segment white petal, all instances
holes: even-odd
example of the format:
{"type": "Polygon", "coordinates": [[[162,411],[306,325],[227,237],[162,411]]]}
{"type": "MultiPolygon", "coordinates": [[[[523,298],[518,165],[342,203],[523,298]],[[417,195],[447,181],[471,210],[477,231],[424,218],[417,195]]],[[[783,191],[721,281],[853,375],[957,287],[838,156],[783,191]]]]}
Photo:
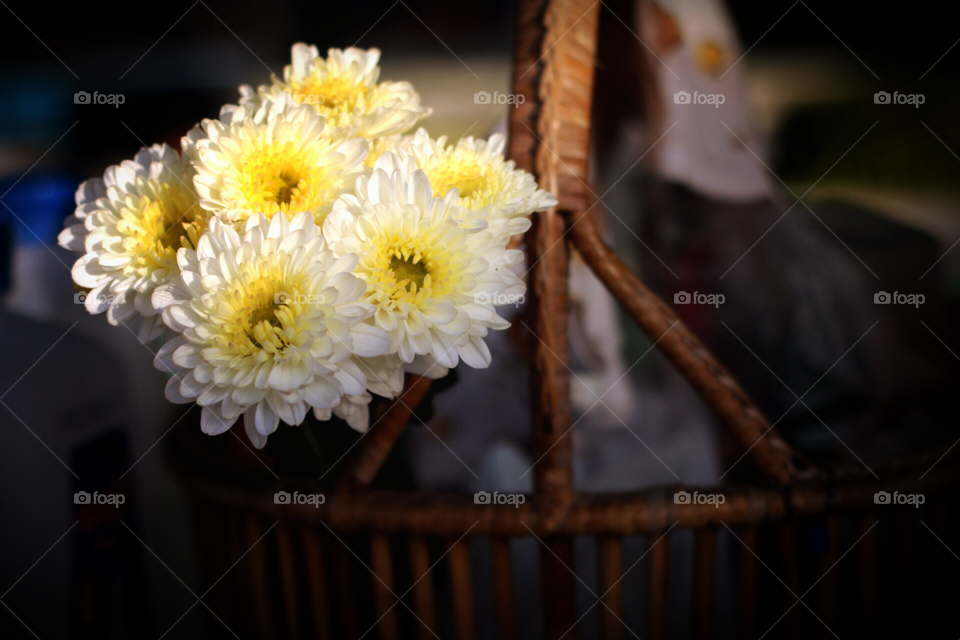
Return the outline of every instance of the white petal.
{"type": "Polygon", "coordinates": [[[181,393],[180,380],[175,377],[171,377],[166,384],[165,393],[165,397],[171,402],[177,404],[185,404],[194,402],[194,398],[185,396],[181,393]]]}
{"type": "Polygon", "coordinates": [[[244,414],[244,423],[245,431],[255,448],[262,449],[265,445],[267,440],[267,436],[260,433],[256,426],[256,408],[250,407],[244,414]]]}
{"type": "Polygon", "coordinates": [[[491,361],[491,355],[489,349],[481,337],[471,336],[469,341],[465,344],[458,347],[458,352],[465,364],[474,368],[484,368],[488,367],[491,361]]]}
{"type": "Polygon", "coordinates": [[[387,353],[390,348],[391,342],[389,334],[384,330],[375,326],[363,323],[352,327],[351,332],[354,354],[363,357],[373,357],[382,355],[387,353]]]}
{"type": "Polygon", "coordinates": [[[255,420],[256,430],[265,437],[272,433],[277,429],[280,419],[278,414],[271,406],[266,398],[258,403],[255,410],[255,420]]]}
{"type": "Polygon", "coordinates": [[[235,422],[237,418],[235,417],[231,420],[225,419],[216,406],[208,406],[203,408],[201,415],[201,428],[204,433],[208,435],[218,435],[228,430],[235,422]]]}

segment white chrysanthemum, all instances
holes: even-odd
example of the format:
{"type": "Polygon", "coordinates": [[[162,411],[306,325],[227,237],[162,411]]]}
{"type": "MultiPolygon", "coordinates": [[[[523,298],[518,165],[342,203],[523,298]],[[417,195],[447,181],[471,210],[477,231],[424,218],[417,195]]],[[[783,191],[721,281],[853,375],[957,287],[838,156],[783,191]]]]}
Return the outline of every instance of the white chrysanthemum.
{"type": "Polygon", "coordinates": [[[357,358],[356,360],[367,379],[367,387],[369,391],[377,395],[388,398],[396,398],[402,393],[404,382],[404,364],[396,353],[390,353],[384,356],[357,358]]]}
{"type": "Polygon", "coordinates": [[[283,82],[275,78],[273,84],[261,86],[255,91],[249,86],[241,87],[241,105],[258,105],[273,100],[281,91],[291,94],[298,103],[310,105],[334,127],[371,140],[408,131],[420,120],[430,115],[431,110],[421,106],[419,96],[409,82],[377,82],[380,74],[378,49],[363,50],[358,48],[330,49],[327,58],[320,57],[317,47],[299,43],[292,46],[292,64],[285,67],[283,82]]]}
{"type": "Polygon", "coordinates": [[[241,223],[255,213],[264,213],[268,218],[281,211],[289,218],[302,211],[311,212],[319,225],[339,195],[352,186],[358,176],[370,170],[362,164],[368,148],[364,139],[334,140],[324,134],[325,121],[309,106],[295,104],[289,94],[280,94],[275,101],[256,109],[241,106],[223,109],[222,120],[205,120],[203,126],[205,137],[197,142],[197,172],[195,183],[201,206],[230,223],[241,223]]]}
{"type": "Polygon", "coordinates": [[[434,379],[438,379],[447,375],[449,368],[441,365],[428,355],[417,355],[412,362],[406,363],[401,359],[398,353],[390,353],[384,356],[369,358],[357,358],[356,360],[367,377],[368,383],[368,390],[377,395],[387,398],[395,398],[402,396],[406,373],[434,379]]]}
{"type": "Polygon", "coordinates": [[[449,372],[448,368],[441,365],[428,356],[418,356],[412,363],[404,364],[396,353],[375,357],[358,357],[354,359],[367,378],[369,392],[361,395],[344,395],[338,405],[322,412],[315,410],[315,415],[324,420],[334,415],[342,419],[357,431],[364,432],[369,428],[369,405],[373,399],[371,393],[388,398],[402,398],[406,372],[434,379],[442,378],[449,372]]]}
{"type": "Polygon", "coordinates": [[[545,210],[557,204],[556,198],[548,192],[538,188],[532,175],[516,168],[514,161],[506,161],[503,154],[505,142],[503,135],[495,134],[488,141],[471,137],[461,139],[454,145],[447,145],[445,136],[433,141],[423,128],[401,143],[399,152],[413,156],[417,167],[427,174],[436,197],[444,197],[450,189],[457,189],[459,194],[458,204],[475,212],[490,222],[500,219],[508,219],[511,234],[523,233],[531,226],[528,217],[532,212],[545,210]]]}
{"type": "MultiPolygon", "coordinates": [[[[103,179],[93,178],[82,183],[76,193],[76,213],[65,221],[66,228],[59,236],[59,244],[68,249],[86,253],[73,265],[72,274],[76,284],[91,290],[86,294],[85,307],[91,313],[107,312],[108,321],[113,325],[124,324],[142,316],[138,337],[146,342],[159,336],[164,326],[151,303],[151,295],[156,287],[178,273],[177,252],[181,247],[193,248],[206,227],[209,214],[199,206],[193,183],[193,170],[188,161],[165,144],[143,149],[132,159],[106,169],[103,179]]],[[[190,138],[184,138],[185,157],[192,152],[190,138]]]]}
{"type": "Polygon", "coordinates": [[[360,260],[353,273],[368,284],[365,300],[378,307],[373,322],[391,335],[391,353],[396,352],[404,363],[412,363],[417,356],[429,356],[444,367],[454,367],[460,358],[472,367],[487,367],[491,355],[483,340],[489,329],[506,329],[510,324],[497,314],[495,306],[522,295],[526,285],[509,269],[523,258],[521,252],[505,249],[510,237],[504,224],[495,233],[482,220],[468,220],[470,212],[456,205],[457,193],[453,190],[444,198],[435,198],[426,174],[418,170],[411,172],[398,156],[388,152],[378,160],[372,176],[359,178],[355,195],[342,196],[324,225],[324,234],[336,255],[357,254],[360,260]]]}
{"type": "Polygon", "coordinates": [[[262,213],[249,218],[242,238],[232,226],[214,218],[195,251],[180,251],[181,274],[176,282],[158,288],[153,296],[167,326],[183,334],[163,346],[157,355],[156,368],[175,372],[166,389],[167,399],[179,403],[198,402],[203,408],[201,419],[203,432],[213,435],[228,430],[243,413],[246,432],[255,446],[262,447],[281,421],[298,426],[310,407],[320,419],[340,403],[342,395],[363,395],[367,387],[366,376],[353,358],[378,356],[386,352],[391,341],[383,330],[363,322],[375,309],[364,301],[365,284],[351,273],[358,257],[348,254],[336,256],[326,248],[321,233],[306,211],[289,220],[283,215],[268,219],[262,213]]]}
{"type": "Polygon", "coordinates": [[[370,392],[358,395],[343,395],[336,406],[330,409],[315,410],[316,417],[321,420],[329,420],[333,414],[343,420],[352,428],[362,433],[367,431],[369,427],[369,404],[373,401],[370,392]]]}

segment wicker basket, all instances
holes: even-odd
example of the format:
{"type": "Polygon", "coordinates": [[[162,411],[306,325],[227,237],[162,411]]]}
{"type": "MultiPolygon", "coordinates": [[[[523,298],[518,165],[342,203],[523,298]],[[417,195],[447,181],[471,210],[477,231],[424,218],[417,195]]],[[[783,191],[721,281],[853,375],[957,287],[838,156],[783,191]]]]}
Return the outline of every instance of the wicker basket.
{"type": "MultiPolygon", "coordinates": [[[[469,495],[367,490],[431,382],[410,377],[403,394],[362,441],[337,490],[322,507],[275,505],[272,488],[253,488],[198,469],[210,468],[190,442],[197,432],[175,436],[171,457],[194,502],[199,546],[212,587],[209,605],[223,624],[210,623],[217,632],[264,639],[447,637],[474,639],[484,625],[476,610],[477,601],[493,602],[495,637],[516,638],[519,617],[540,616],[543,638],[675,638],[668,624],[669,547],[682,530],[692,531],[692,635],[707,638],[729,633],[716,628],[718,536],[734,536],[735,627],[740,638],[781,637],[835,636],[878,637],[878,631],[903,632],[884,614],[892,597],[900,607],[929,598],[919,586],[931,585],[914,561],[937,541],[922,529],[917,510],[890,508],[891,524],[877,525],[875,491],[923,492],[928,498],[923,514],[948,545],[948,500],[935,497],[956,485],[956,472],[944,462],[922,475],[945,451],[872,466],[882,481],[857,469],[820,469],[803,459],[784,441],[729,374],[663,302],[647,289],[605,245],[590,214],[592,195],[586,185],[595,48],[601,5],[584,0],[521,0],[516,32],[515,90],[528,100],[512,112],[510,155],[519,167],[536,174],[542,187],[558,195],[559,206],[536,216],[525,241],[531,270],[530,300],[538,342],[533,346],[534,419],[535,493],[521,508],[475,505],[469,495]],[[567,241],[696,389],[768,480],[763,485],[726,488],[724,505],[674,504],[674,486],[618,495],[577,495],[571,482],[570,413],[567,326],[567,241]],[[513,540],[535,538],[542,542],[539,555],[540,611],[515,611],[513,540]],[[581,537],[596,549],[592,598],[600,615],[578,621],[574,542],[581,537]],[[488,550],[491,593],[477,595],[470,549],[482,539],[488,550]],[[630,569],[645,577],[642,602],[626,602],[623,575],[630,569]],[[646,554],[636,568],[624,564],[624,542],[631,536],[646,540],[646,554]],[[884,548],[898,550],[898,563],[880,562],[884,548]],[[634,631],[627,622],[641,608],[644,628],[634,631]],[[852,549],[842,571],[831,569],[852,549]]],[[[926,616],[922,623],[938,629],[945,617],[926,616]]],[[[912,620],[912,637],[927,637],[912,620]]]]}

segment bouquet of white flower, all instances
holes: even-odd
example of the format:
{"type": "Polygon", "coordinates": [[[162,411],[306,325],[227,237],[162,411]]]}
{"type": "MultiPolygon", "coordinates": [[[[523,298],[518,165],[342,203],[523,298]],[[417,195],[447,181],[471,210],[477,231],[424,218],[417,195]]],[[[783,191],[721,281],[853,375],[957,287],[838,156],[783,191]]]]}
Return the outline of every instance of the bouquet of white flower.
{"type": "Polygon", "coordinates": [[[217,120],[205,120],[182,138],[182,152],[157,144],[79,186],[77,207],[60,236],[60,245],[82,253],[72,271],[76,284],[89,290],[85,304],[91,314],[106,312],[111,325],[139,322],[139,336],[145,343],[167,333],[154,365],[172,375],[165,392],[171,402],[201,404],[204,433],[224,433],[243,415],[246,433],[258,448],[282,422],[299,426],[311,408],[320,421],[336,414],[360,432],[367,430],[371,393],[390,398],[402,392],[404,371],[439,378],[462,360],[470,367],[488,367],[491,355],[483,340],[489,330],[510,326],[495,310],[525,292],[525,283],[510,269],[522,260],[521,252],[507,248],[511,236],[527,230],[531,213],[557,205],[556,199],[503,157],[503,136],[447,144],[446,138],[431,139],[425,130],[403,135],[430,112],[408,82],[379,82],[379,50],[330,49],[325,60],[312,45],[296,44],[282,80],[258,88],[240,87],[240,105],[224,105],[217,120]]]}

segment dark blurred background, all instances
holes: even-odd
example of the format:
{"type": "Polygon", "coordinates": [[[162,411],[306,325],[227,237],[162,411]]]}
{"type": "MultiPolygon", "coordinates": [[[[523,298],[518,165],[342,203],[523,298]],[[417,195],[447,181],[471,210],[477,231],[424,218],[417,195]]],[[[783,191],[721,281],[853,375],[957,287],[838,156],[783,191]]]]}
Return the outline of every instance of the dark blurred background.
{"type": "MultiPolygon", "coordinates": [[[[422,123],[433,136],[486,136],[506,129],[507,107],[475,104],[473,93],[511,90],[514,3],[368,0],[360,3],[209,1],[139,4],[113,2],[53,4],[0,0],[0,404],[0,515],[0,637],[200,637],[215,623],[190,594],[200,584],[187,500],[164,460],[165,436],[178,423],[196,428],[195,416],[163,400],[164,377],[151,366],[156,345],[143,345],[132,332],[87,315],[76,300],[68,269],[76,258],[55,244],[78,183],[155,142],[175,144],[190,127],[237,99],[238,84],[262,85],[288,65],[291,43],[382,49],[381,79],[410,80],[434,115],[422,123]],[[128,501],[117,508],[77,508],[71,496],[81,490],[124,493],[128,501]],[[121,106],[76,104],[75,92],[124,95],[121,106]]],[[[604,3],[597,74],[596,184],[610,188],[611,211],[598,208],[620,252],[669,303],[677,291],[725,292],[729,302],[720,314],[688,306],[678,312],[743,382],[793,445],[818,460],[854,463],[956,439],[953,397],[960,374],[960,248],[960,157],[958,29],[951,4],[891,5],[808,2],[726,2],[744,57],[738,64],[747,118],[759,133],[774,195],[758,203],[725,203],[641,163],[627,180],[618,180],[650,146],[658,99],[647,80],[656,61],[638,40],[635,10],[629,1],[604,3]],[[922,307],[876,307],[871,298],[879,291],[925,294],[922,307]],[[924,94],[921,108],[874,104],[874,92],[924,94]],[[810,386],[817,419],[793,401],[810,386]],[[816,185],[774,230],[772,225],[810,185],[816,185]],[[628,135],[635,124],[643,134],[633,148],[628,135]]],[[[388,468],[402,485],[474,490],[463,468],[420,430],[388,468]]],[[[578,472],[582,489],[624,489],[674,481],[638,446],[625,460],[610,458],[597,438],[578,472]],[[605,466],[606,480],[590,473],[590,464],[605,466]],[[634,472],[649,465],[662,475],[634,472]]],[[[715,483],[741,454],[720,436],[703,446],[710,464],[679,476],[715,483]]],[[[471,466],[497,465],[447,423],[439,393],[436,429],[471,466]]],[[[663,382],[665,363],[651,361],[630,374],[636,397],[663,382]]],[[[620,319],[625,364],[632,364],[652,343],[620,319]]],[[[528,422],[521,412],[493,429],[523,448],[528,422]]],[[[745,462],[725,480],[749,481],[757,476],[745,462]]],[[[635,416],[638,430],[663,414],[649,408],[635,416]]],[[[696,413],[677,419],[713,425],[710,418],[696,413]]],[[[683,402],[687,395],[660,394],[659,403],[683,402]]]]}

